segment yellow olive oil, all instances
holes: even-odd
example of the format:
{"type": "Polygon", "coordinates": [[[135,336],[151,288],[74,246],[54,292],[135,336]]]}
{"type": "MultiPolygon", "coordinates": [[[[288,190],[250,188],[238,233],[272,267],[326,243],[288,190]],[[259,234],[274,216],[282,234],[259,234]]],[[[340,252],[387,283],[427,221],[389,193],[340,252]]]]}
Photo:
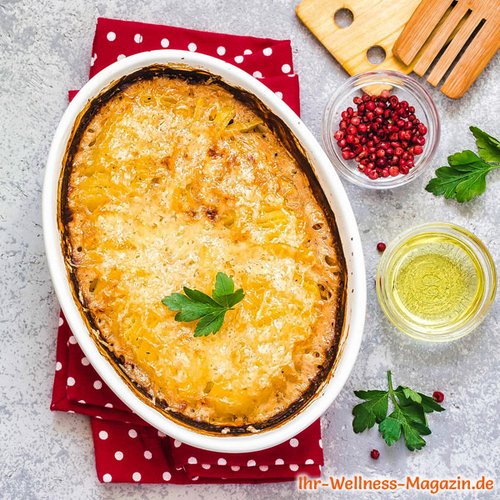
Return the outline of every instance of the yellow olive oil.
{"type": "Polygon", "coordinates": [[[439,329],[448,325],[460,324],[474,313],[484,293],[484,276],[477,258],[466,245],[453,236],[440,233],[428,233],[414,236],[403,243],[393,256],[389,272],[394,305],[407,320],[426,329],[428,333],[432,333],[433,328],[439,329]]]}

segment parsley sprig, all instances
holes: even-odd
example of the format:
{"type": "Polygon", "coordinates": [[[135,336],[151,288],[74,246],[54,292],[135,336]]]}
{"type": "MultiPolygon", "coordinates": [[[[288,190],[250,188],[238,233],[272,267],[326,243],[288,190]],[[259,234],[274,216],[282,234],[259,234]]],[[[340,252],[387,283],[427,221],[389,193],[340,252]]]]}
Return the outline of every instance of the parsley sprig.
{"type": "Polygon", "coordinates": [[[443,407],[436,402],[433,398],[417,392],[405,386],[399,386],[395,389],[393,388],[391,371],[387,371],[388,390],[355,391],[355,395],[364,401],[353,408],[352,413],[354,417],[352,426],[355,433],[360,433],[378,423],[378,428],[385,442],[390,446],[399,440],[402,435],[407,448],[411,451],[418,450],[424,447],[427,443],[421,436],[431,434],[427,421],[426,413],[445,411],[443,407]],[[390,402],[393,408],[392,412],[388,415],[390,402]]]}
{"type": "Polygon", "coordinates": [[[241,288],[235,291],[234,283],[231,277],[220,271],[216,276],[216,281],[211,297],[199,290],[183,287],[184,295],[180,293],[174,293],[163,298],[162,303],[171,310],[178,311],[174,319],[179,322],[188,322],[199,320],[194,331],[194,336],[199,337],[214,334],[220,330],[223,324],[226,312],[232,310],[234,305],[242,301],[245,295],[241,288]]]}
{"type": "Polygon", "coordinates": [[[476,127],[471,125],[470,129],[476,140],[478,155],[469,149],[455,154],[448,157],[449,166],[438,168],[435,173],[436,177],[429,182],[425,189],[437,196],[442,195],[448,199],[452,198],[461,203],[466,202],[484,193],[486,186],[486,177],[489,172],[500,167],[500,141],[476,127]]]}

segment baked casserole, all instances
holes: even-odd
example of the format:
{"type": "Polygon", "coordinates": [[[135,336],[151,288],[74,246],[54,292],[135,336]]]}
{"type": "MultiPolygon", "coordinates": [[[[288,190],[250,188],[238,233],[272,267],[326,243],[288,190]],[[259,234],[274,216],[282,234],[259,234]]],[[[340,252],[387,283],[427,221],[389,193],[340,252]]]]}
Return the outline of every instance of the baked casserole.
{"type": "Polygon", "coordinates": [[[164,66],[148,66],[115,82],[84,108],[72,131],[64,161],[59,190],[59,221],[64,253],[75,296],[101,350],[142,398],[175,420],[210,432],[239,434],[253,432],[280,424],[310,401],[331,373],[337,354],[344,318],[346,267],[334,217],[308,161],[288,128],[253,96],[201,71],[164,66]],[[162,298],[187,286],[209,293],[218,271],[226,272],[245,293],[245,299],[227,316],[218,334],[198,338],[193,336],[193,324],[176,322],[175,315],[161,303],[162,298]]]}

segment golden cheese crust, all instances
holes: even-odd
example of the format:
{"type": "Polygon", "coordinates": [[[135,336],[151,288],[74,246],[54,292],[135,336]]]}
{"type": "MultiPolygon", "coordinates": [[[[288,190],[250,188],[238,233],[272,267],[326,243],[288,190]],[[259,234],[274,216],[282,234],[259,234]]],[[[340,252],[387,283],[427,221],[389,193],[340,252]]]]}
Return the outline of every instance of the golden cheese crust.
{"type": "Polygon", "coordinates": [[[343,320],[344,262],[333,219],[314,194],[307,174],[260,112],[223,83],[210,79],[191,80],[181,76],[156,74],[115,88],[80,124],[78,131],[74,132],[61,183],[61,221],[68,261],[76,292],[93,327],[122,371],[153,403],[184,421],[212,430],[253,430],[265,427],[308,400],[331,366],[343,320]],[[173,313],[161,303],[162,298],[187,286],[210,293],[217,271],[227,272],[246,293],[245,299],[227,314],[222,329],[213,336],[193,338],[194,323],[176,323],[173,313]]]}

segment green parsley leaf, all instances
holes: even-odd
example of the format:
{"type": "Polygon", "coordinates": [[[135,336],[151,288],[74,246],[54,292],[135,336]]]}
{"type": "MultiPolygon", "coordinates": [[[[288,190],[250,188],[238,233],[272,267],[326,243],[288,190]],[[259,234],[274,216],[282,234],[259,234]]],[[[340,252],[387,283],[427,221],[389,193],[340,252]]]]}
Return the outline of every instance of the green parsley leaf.
{"type": "Polygon", "coordinates": [[[422,407],[425,413],[440,412],[444,411],[444,408],[431,397],[425,395],[421,393],[419,393],[422,399],[422,407]]]}
{"type": "Polygon", "coordinates": [[[202,317],[202,316],[210,311],[210,307],[207,305],[203,306],[195,303],[187,297],[179,293],[175,293],[170,296],[163,299],[162,303],[172,310],[181,311],[175,316],[176,321],[193,321],[202,317]]]}
{"type": "Polygon", "coordinates": [[[241,288],[235,291],[234,290],[234,284],[232,279],[223,273],[217,273],[215,286],[212,292],[212,296],[216,302],[225,307],[231,308],[236,304],[243,300],[245,294],[241,288]]]}
{"type": "Polygon", "coordinates": [[[175,315],[175,320],[181,322],[188,322],[199,320],[194,331],[194,336],[199,337],[217,333],[221,329],[227,311],[233,310],[234,305],[242,301],[245,295],[242,289],[234,290],[234,283],[231,277],[221,272],[217,273],[215,286],[211,297],[199,290],[183,287],[184,295],[180,293],[174,293],[162,299],[162,303],[171,310],[176,311],[180,311],[175,315]]]}
{"type": "Polygon", "coordinates": [[[379,426],[379,430],[383,437],[386,443],[390,446],[399,440],[401,435],[401,429],[402,425],[399,419],[395,417],[394,413],[389,416],[380,422],[379,426]]]}
{"type": "Polygon", "coordinates": [[[373,390],[369,391],[354,391],[355,395],[359,398],[365,400],[371,400],[376,398],[382,396],[386,395],[388,393],[386,391],[378,390],[373,390]]]}
{"type": "Polygon", "coordinates": [[[408,449],[412,451],[421,449],[427,442],[421,437],[431,433],[427,423],[426,413],[430,413],[434,411],[445,411],[442,407],[430,397],[404,386],[399,386],[394,390],[392,383],[392,374],[388,370],[388,390],[355,391],[355,395],[364,401],[353,408],[353,431],[359,433],[374,426],[378,422],[378,428],[385,442],[390,446],[399,440],[402,436],[408,449]],[[393,409],[388,416],[389,402],[393,409]]]}
{"type": "Polygon", "coordinates": [[[500,142],[477,127],[469,127],[475,138],[479,155],[467,150],[454,154],[448,157],[449,166],[441,167],[435,171],[436,177],[430,180],[425,189],[437,196],[443,195],[447,199],[454,199],[461,203],[466,202],[484,193],[486,189],[486,177],[489,172],[500,167],[500,142]]]}
{"type": "Polygon", "coordinates": [[[426,445],[426,441],[422,438],[415,426],[406,422],[402,423],[402,427],[405,444],[407,448],[411,451],[420,450],[426,445]]]}
{"type": "Polygon", "coordinates": [[[387,392],[381,391],[356,391],[355,394],[362,399],[366,399],[366,402],[358,405],[353,408],[353,414],[355,417],[353,423],[354,432],[358,433],[372,427],[376,422],[380,422],[387,415],[388,405],[388,396],[387,392]]]}
{"type": "Polygon", "coordinates": [[[354,432],[360,432],[374,426],[376,422],[380,422],[387,414],[387,407],[389,403],[389,399],[387,394],[380,390],[381,394],[374,395],[371,399],[366,402],[354,407],[353,412],[357,421],[353,424],[358,429],[362,429],[354,432]],[[354,410],[360,406],[359,410],[356,410],[357,415],[354,410]]]}
{"type": "Polygon", "coordinates": [[[216,276],[216,282],[212,294],[215,297],[221,297],[229,295],[234,292],[234,284],[232,279],[225,274],[219,271],[216,276]]]}
{"type": "MultiPolygon", "coordinates": [[[[421,399],[421,406],[425,413],[431,413],[435,411],[439,412],[444,411],[444,408],[431,397],[425,395],[421,393],[417,393],[421,399]]],[[[404,387],[400,386],[395,390],[395,394],[399,401],[399,406],[402,408],[406,406],[411,406],[414,402],[406,397],[403,392],[403,388],[404,387]]]]}
{"type": "Polygon", "coordinates": [[[497,139],[491,136],[477,127],[471,126],[470,129],[476,140],[476,144],[478,149],[479,156],[484,160],[488,162],[495,162],[500,163],[500,141],[497,139]]]}
{"type": "Polygon", "coordinates": [[[422,408],[420,404],[415,404],[411,405],[400,407],[402,413],[405,417],[405,418],[418,423],[425,425],[427,424],[425,413],[422,408]]]}
{"type": "Polygon", "coordinates": [[[414,429],[418,431],[420,435],[427,435],[431,434],[431,432],[427,425],[419,422],[413,422],[412,425],[414,428],[414,429]]]}
{"type": "Polygon", "coordinates": [[[354,415],[353,424],[353,429],[355,433],[359,433],[374,426],[376,422],[376,417],[374,413],[363,404],[359,404],[353,408],[352,413],[354,415]]]}
{"type": "Polygon", "coordinates": [[[226,310],[221,310],[219,311],[214,311],[202,317],[198,323],[195,329],[194,334],[195,337],[206,336],[210,335],[211,333],[215,334],[222,326],[224,319],[226,310]]]}
{"type": "Polygon", "coordinates": [[[183,291],[188,298],[197,303],[200,303],[208,305],[212,307],[217,307],[219,304],[208,295],[200,291],[195,289],[191,289],[187,287],[183,287],[183,291]]]}
{"type": "Polygon", "coordinates": [[[417,403],[421,403],[422,398],[421,397],[418,393],[407,387],[402,387],[403,395],[404,393],[405,397],[417,403]]]}

